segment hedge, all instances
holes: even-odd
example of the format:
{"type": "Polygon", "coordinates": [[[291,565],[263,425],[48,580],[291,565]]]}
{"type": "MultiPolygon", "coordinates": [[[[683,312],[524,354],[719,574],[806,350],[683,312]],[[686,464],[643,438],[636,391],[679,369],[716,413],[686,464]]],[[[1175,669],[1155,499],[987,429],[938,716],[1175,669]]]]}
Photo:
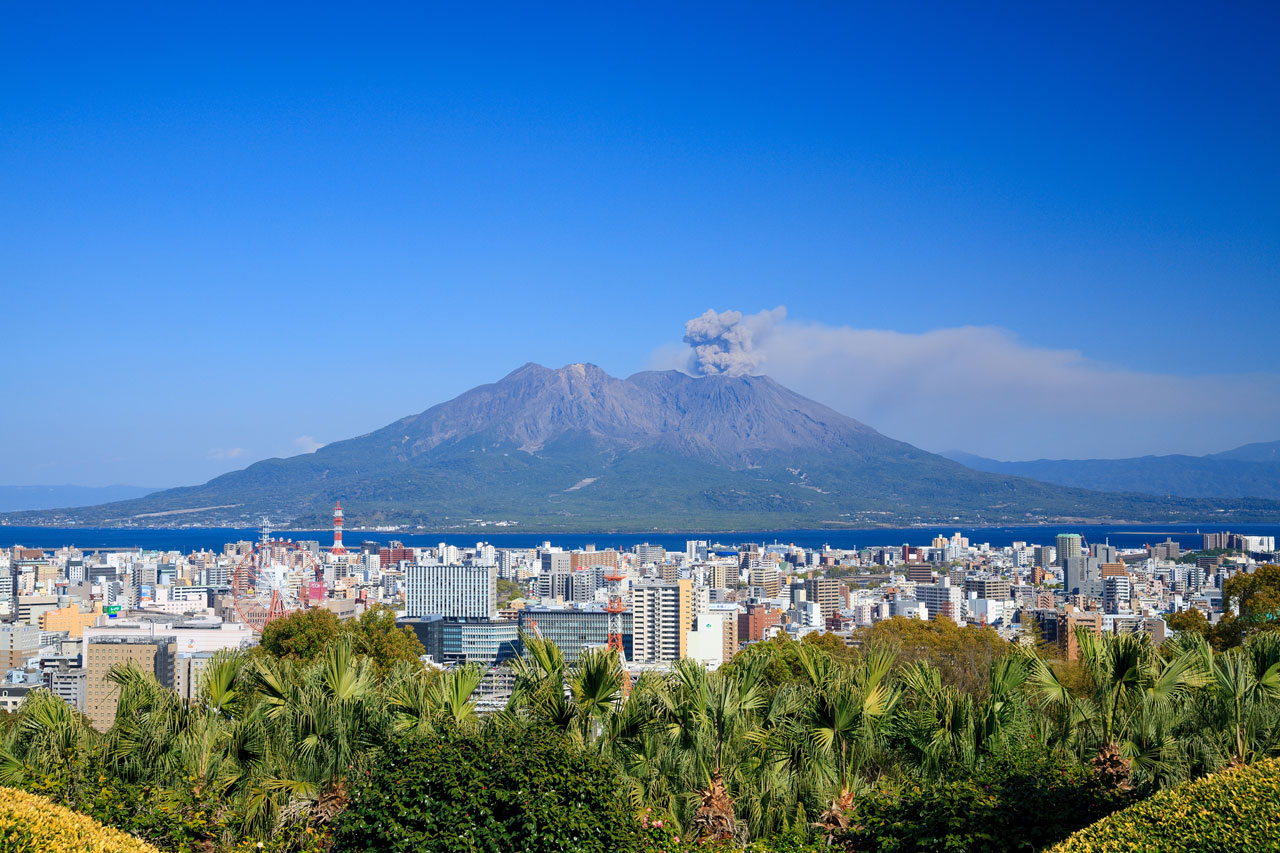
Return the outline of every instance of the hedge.
{"type": "Polygon", "coordinates": [[[0,853],[145,853],[160,853],[156,848],[125,833],[104,826],[91,818],[66,809],[45,798],[10,788],[0,788],[0,853]]]}
{"type": "Polygon", "coordinates": [[[1227,850],[1248,853],[1252,851],[1273,851],[1280,847],[1280,816],[1276,813],[1280,799],[1280,759],[1269,759],[1255,764],[1221,772],[1156,793],[1151,797],[1084,828],[1053,848],[1051,853],[1133,853],[1156,850],[1166,853],[1216,853],[1227,850]]]}
{"type": "Polygon", "coordinates": [[[448,731],[389,745],[368,777],[352,779],[349,803],[334,825],[334,850],[340,853],[628,853],[636,848],[636,821],[622,793],[616,769],[553,731],[494,720],[473,732],[448,731]]]}

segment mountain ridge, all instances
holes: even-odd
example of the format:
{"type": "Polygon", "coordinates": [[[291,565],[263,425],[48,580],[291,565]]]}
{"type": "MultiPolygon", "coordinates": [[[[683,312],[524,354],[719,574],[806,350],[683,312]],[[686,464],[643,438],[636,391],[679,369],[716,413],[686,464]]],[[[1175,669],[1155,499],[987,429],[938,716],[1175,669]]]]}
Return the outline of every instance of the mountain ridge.
{"type": "Polygon", "coordinates": [[[1105,492],[1135,492],[1153,495],[1174,495],[1187,498],[1249,498],[1280,499],[1280,441],[1255,443],[1218,453],[1195,456],[1182,454],[1152,455],[1114,459],[1043,459],[1007,462],[956,450],[945,451],[941,455],[979,471],[1027,477],[1050,483],[1105,492]]]}
{"type": "MultiPolygon", "coordinates": [[[[886,436],[855,419],[791,391],[767,376],[691,376],[675,371],[644,371],[621,380],[588,363],[554,369],[528,362],[505,376],[366,434],[328,444],[313,453],[261,461],[198,485],[167,490],[140,499],[17,519],[29,523],[182,524],[250,524],[265,513],[278,523],[323,525],[335,500],[342,499],[350,525],[403,525],[443,530],[503,522],[529,528],[592,530],[847,526],[940,522],[990,523],[1092,518],[1184,521],[1221,516],[1224,506],[1130,495],[1103,495],[970,468],[886,436]]],[[[1225,507],[1227,512],[1280,517],[1280,504],[1242,502],[1225,507]]]]}

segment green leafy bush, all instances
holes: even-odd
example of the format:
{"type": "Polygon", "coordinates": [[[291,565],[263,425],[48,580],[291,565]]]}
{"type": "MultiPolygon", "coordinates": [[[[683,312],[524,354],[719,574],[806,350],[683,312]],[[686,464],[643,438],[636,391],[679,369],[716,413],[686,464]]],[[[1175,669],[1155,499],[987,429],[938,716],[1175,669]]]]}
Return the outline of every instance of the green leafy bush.
{"type": "Polygon", "coordinates": [[[622,853],[636,849],[636,822],[623,798],[615,770],[557,732],[506,721],[489,723],[472,732],[452,730],[389,746],[379,764],[365,778],[352,784],[349,804],[337,820],[334,835],[335,851],[436,851],[444,853],[622,853]]]}
{"type": "Polygon", "coordinates": [[[880,791],[854,801],[853,826],[839,840],[850,850],[878,850],[887,853],[916,853],[1039,850],[1129,803],[1128,795],[1104,788],[1091,770],[1079,764],[1033,749],[998,755],[971,775],[915,783],[903,788],[880,791]]]}
{"type": "Polygon", "coordinates": [[[1088,826],[1053,848],[1052,853],[1134,853],[1157,850],[1167,853],[1200,853],[1273,851],[1280,847],[1280,816],[1276,813],[1280,799],[1280,759],[1271,759],[1236,769],[1221,772],[1156,793],[1151,797],[1088,826]]]}

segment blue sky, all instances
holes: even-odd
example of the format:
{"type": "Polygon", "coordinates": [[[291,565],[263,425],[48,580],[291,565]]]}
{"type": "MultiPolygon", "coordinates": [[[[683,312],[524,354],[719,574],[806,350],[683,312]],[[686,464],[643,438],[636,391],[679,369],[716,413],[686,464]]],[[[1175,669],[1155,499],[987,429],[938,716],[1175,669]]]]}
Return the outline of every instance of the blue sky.
{"type": "MultiPolygon", "coordinates": [[[[369,430],[534,361],[555,365],[590,360],[619,375],[678,361],[684,322],[710,308],[753,313],[785,305],[788,348],[760,369],[891,434],[936,450],[958,447],[1005,458],[1219,450],[1244,440],[1280,439],[1280,346],[1280,205],[1278,16],[1274,4],[1162,4],[1118,10],[1111,4],[830,4],[649,4],[378,6],[208,4],[202,7],[13,4],[0,32],[0,262],[6,335],[0,482],[175,485],[369,430]],[[926,356],[906,358],[892,374],[861,345],[823,349],[836,365],[796,357],[804,339],[887,332],[886,351],[930,353],[937,336],[975,326],[1011,347],[942,378],[926,356]],[[1173,416],[1089,431],[1094,419],[1055,416],[1056,388],[1071,389],[1067,408],[1105,399],[1104,415],[1149,392],[1190,398],[1173,416]],[[1193,413],[1205,389],[1261,397],[1230,416],[1193,413]],[[930,418],[919,397],[949,398],[965,418],[930,418]],[[881,385],[841,385],[853,373],[881,385]],[[1029,365],[1013,380],[1007,362],[1029,365]]],[[[952,357],[978,349],[960,335],[952,357]]]]}

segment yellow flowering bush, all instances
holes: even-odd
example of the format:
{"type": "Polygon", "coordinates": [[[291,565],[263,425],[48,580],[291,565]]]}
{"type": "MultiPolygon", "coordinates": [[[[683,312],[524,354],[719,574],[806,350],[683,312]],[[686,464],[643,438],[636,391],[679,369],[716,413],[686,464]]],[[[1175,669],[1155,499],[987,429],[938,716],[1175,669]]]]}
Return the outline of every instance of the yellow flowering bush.
{"type": "Polygon", "coordinates": [[[159,853],[158,849],[127,834],[104,826],[91,818],[66,809],[45,798],[14,789],[0,787],[0,853],[159,853]]]}
{"type": "Polygon", "coordinates": [[[1269,851],[1280,849],[1280,759],[1269,759],[1255,764],[1221,772],[1159,792],[1136,804],[1113,814],[1079,831],[1051,849],[1050,853],[1134,853],[1159,850],[1163,853],[1203,853],[1269,851]]]}

